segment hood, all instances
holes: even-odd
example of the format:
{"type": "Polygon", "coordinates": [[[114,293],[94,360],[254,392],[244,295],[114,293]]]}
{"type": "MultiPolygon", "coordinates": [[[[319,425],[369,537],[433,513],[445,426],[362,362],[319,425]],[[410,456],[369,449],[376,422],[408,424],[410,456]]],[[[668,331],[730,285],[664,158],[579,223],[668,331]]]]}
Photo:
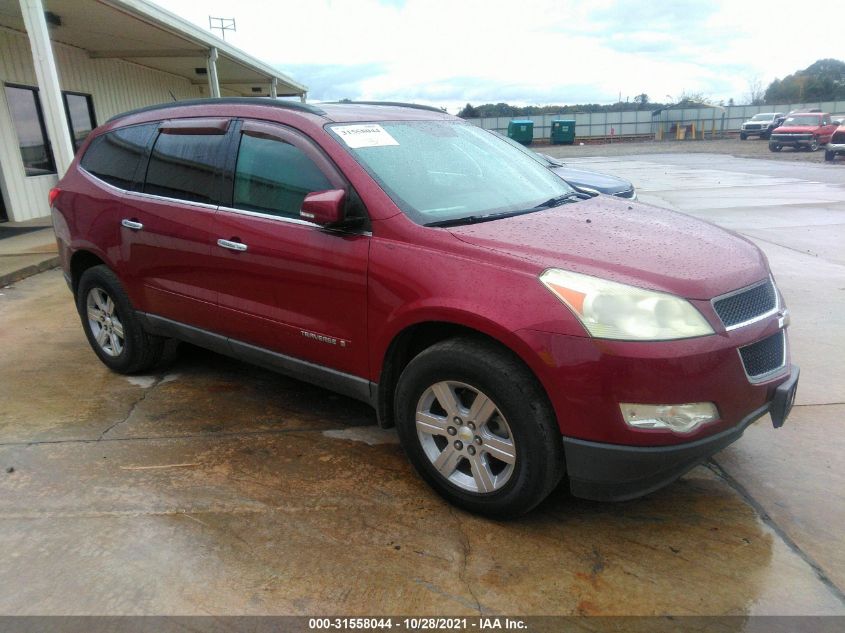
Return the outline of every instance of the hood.
{"type": "Polygon", "coordinates": [[[628,181],[618,177],[594,171],[579,169],[568,166],[561,166],[559,167],[550,167],[551,171],[573,185],[581,187],[588,187],[606,194],[614,194],[632,189],[633,185],[628,181]]]}
{"type": "Polygon", "coordinates": [[[686,215],[638,203],[601,196],[543,211],[471,225],[453,227],[448,230],[457,238],[472,245],[505,253],[536,263],[539,272],[552,266],[642,287],[669,292],[686,298],[706,300],[764,279],[770,274],[765,257],[757,247],[742,236],[686,215]]]}
{"type": "Polygon", "coordinates": [[[776,133],[808,133],[817,130],[821,125],[803,126],[799,126],[791,125],[789,126],[780,126],[773,131],[776,133]]]}

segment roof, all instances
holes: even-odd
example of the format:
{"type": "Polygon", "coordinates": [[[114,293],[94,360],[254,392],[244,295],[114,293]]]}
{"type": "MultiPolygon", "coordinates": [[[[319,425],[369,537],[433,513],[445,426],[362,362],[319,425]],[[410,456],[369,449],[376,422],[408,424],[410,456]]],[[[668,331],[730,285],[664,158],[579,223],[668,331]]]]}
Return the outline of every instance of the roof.
{"type": "MultiPolygon", "coordinates": [[[[225,110],[240,106],[245,106],[251,108],[262,107],[292,111],[305,115],[317,116],[328,122],[360,122],[402,120],[458,120],[457,118],[435,108],[413,104],[400,104],[392,102],[339,103],[303,104],[295,101],[256,97],[228,97],[213,100],[203,99],[178,101],[144,107],[117,115],[108,121],[112,122],[144,113],[161,112],[167,117],[167,111],[188,108],[200,108],[203,113],[225,110]]],[[[181,116],[195,116],[197,112],[189,110],[177,113],[181,116]]],[[[146,117],[149,121],[155,117],[146,117]]]]}
{"type": "MultiPolygon", "coordinates": [[[[222,95],[243,95],[268,94],[271,80],[276,79],[278,96],[295,96],[307,93],[307,87],[269,65],[186,20],[145,0],[43,0],[45,11],[59,20],[60,24],[50,24],[50,36],[52,40],[83,49],[93,58],[118,58],[183,77],[198,85],[207,85],[206,62],[208,52],[211,47],[218,49],[217,71],[222,95]],[[261,93],[253,92],[254,87],[261,88],[261,93]]],[[[19,0],[0,0],[0,25],[25,33],[19,0]]]]}

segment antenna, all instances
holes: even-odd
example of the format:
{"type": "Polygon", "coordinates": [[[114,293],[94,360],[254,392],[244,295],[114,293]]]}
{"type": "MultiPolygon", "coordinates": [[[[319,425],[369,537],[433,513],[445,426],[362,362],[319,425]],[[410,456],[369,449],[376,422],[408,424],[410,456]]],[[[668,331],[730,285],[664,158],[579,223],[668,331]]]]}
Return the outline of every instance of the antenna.
{"type": "Polygon", "coordinates": [[[220,30],[222,39],[225,39],[225,31],[236,31],[236,24],[234,18],[225,18],[209,16],[209,30],[220,30]]]}

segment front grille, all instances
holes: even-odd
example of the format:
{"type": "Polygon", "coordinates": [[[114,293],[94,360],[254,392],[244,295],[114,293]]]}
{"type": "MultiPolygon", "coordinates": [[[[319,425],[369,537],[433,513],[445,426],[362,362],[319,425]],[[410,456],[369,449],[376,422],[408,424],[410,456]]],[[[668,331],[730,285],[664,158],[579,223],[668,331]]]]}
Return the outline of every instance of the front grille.
{"type": "Polygon", "coordinates": [[[781,141],[788,142],[792,141],[811,140],[812,136],[811,134],[783,133],[781,134],[772,134],[770,139],[777,141],[781,141]]]}
{"type": "Polygon", "coordinates": [[[845,131],[836,131],[832,137],[831,142],[835,144],[845,144],[845,131]]]}
{"type": "Polygon", "coordinates": [[[746,130],[759,130],[761,129],[761,125],[757,124],[747,124],[745,127],[746,130]]]}
{"type": "Polygon", "coordinates": [[[725,326],[729,329],[758,318],[771,312],[777,308],[777,294],[772,280],[768,279],[747,289],[743,289],[713,300],[713,307],[725,326]]]}
{"type": "Polygon", "coordinates": [[[783,329],[777,333],[753,344],[740,348],[739,351],[746,373],[751,380],[758,380],[771,374],[785,365],[785,335],[783,329]]]}

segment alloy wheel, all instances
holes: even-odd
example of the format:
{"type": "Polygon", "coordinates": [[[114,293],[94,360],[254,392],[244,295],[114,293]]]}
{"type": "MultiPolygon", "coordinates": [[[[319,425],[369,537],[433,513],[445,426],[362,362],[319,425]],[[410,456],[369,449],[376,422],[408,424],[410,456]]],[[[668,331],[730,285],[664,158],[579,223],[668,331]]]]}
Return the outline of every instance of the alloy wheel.
{"type": "Polygon", "coordinates": [[[92,287],[88,293],[86,300],[86,305],[88,324],[94,339],[102,351],[109,356],[116,357],[123,352],[125,345],[125,334],[123,325],[118,316],[114,301],[106,291],[99,287],[92,287]]]}
{"type": "Polygon", "coordinates": [[[442,381],[429,386],[419,399],[416,411],[416,424],[417,434],[424,453],[440,476],[462,489],[479,494],[488,494],[499,490],[509,481],[514,471],[517,455],[513,435],[506,419],[494,402],[480,390],[470,385],[455,381],[442,381]]]}

